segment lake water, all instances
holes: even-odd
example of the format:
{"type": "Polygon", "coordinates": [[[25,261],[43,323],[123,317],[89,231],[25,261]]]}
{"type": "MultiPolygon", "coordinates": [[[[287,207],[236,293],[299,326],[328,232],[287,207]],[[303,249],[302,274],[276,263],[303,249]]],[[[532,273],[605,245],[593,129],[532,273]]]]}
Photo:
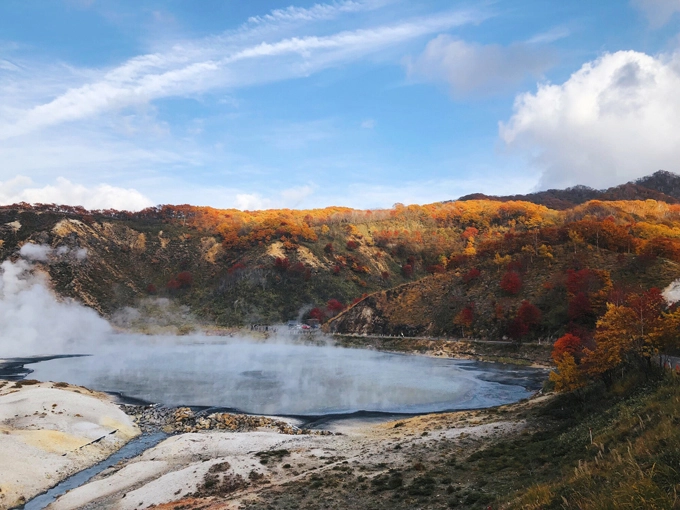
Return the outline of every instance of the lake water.
{"type": "Polygon", "coordinates": [[[98,348],[91,357],[53,360],[32,365],[36,372],[29,377],[41,380],[63,381],[165,405],[209,406],[228,408],[255,414],[313,416],[368,411],[390,413],[419,413],[487,407],[513,402],[529,396],[540,387],[544,372],[535,369],[470,361],[385,353],[371,350],[339,348],[328,345],[308,345],[286,342],[260,342],[243,339],[216,339],[209,337],[149,337],[117,334],[112,341],[98,348]]]}

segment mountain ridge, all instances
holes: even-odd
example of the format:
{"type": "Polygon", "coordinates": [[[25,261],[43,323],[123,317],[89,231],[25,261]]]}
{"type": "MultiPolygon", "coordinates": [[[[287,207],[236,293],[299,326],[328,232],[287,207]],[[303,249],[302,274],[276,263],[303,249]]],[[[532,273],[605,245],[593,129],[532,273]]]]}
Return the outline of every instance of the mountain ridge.
{"type": "Polygon", "coordinates": [[[578,185],[562,189],[551,189],[527,194],[505,195],[497,196],[480,193],[468,194],[457,199],[458,201],[481,200],[488,200],[505,202],[510,201],[525,201],[548,207],[557,210],[565,210],[592,200],[612,201],[625,200],[645,200],[650,199],[673,204],[680,203],[680,176],[668,171],[660,170],[652,174],[626,183],[601,190],[582,185],[578,185]]]}

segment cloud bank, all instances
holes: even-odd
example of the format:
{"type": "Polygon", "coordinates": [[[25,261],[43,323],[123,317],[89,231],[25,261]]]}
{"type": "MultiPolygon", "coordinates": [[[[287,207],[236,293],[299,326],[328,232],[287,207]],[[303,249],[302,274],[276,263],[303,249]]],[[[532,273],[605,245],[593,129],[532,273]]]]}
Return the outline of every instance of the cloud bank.
{"type": "Polygon", "coordinates": [[[579,184],[602,188],[647,175],[658,169],[680,172],[680,53],[654,57],[634,50],[606,54],[594,61],[585,64],[563,84],[540,83],[536,92],[522,94],[516,98],[513,115],[508,122],[500,124],[500,136],[508,147],[522,151],[541,173],[539,188],[563,187],[579,184]]]}
{"type": "Polygon", "coordinates": [[[21,202],[51,204],[66,204],[83,207],[90,210],[111,208],[120,210],[137,211],[153,205],[151,200],[136,190],[117,187],[106,184],[101,184],[91,187],[73,183],[62,177],[57,178],[55,184],[42,187],[35,187],[31,179],[23,176],[17,176],[16,178],[0,183],[0,205],[7,205],[21,202]]]}
{"type": "Polygon", "coordinates": [[[484,94],[501,90],[507,86],[520,82],[530,76],[538,77],[555,62],[550,51],[527,43],[519,43],[508,46],[472,44],[446,35],[440,35],[428,43],[423,53],[417,57],[406,59],[407,74],[413,79],[423,79],[429,81],[448,83],[454,96],[470,94],[484,94]]]}

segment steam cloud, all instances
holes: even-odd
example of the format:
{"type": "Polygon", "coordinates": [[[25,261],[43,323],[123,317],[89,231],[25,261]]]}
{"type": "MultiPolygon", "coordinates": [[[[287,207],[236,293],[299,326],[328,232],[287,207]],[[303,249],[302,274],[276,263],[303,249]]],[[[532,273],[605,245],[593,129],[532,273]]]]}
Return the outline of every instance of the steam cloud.
{"type": "MultiPolygon", "coordinates": [[[[6,260],[0,266],[0,357],[11,357],[52,354],[75,353],[110,334],[112,330],[109,324],[94,311],[72,300],[57,300],[48,285],[47,278],[30,263],[20,258],[17,262],[6,260]]],[[[52,254],[50,247],[27,244],[22,247],[20,254],[31,260],[45,261],[52,254]]]]}
{"type": "Polygon", "coordinates": [[[680,279],[677,279],[670,284],[662,291],[662,295],[666,301],[670,304],[676,303],[676,302],[680,301],[680,279]]]}
{"type": "MultiPolygon", "coordinates": [[[[504,375],[454,361],[380,353],[364,350],[336,348],[323,337],[315,339],[315,345],[305,345],[285,327],[266,341],[244,336],[214,337],[199,332],[185,336],[129,334],[116,333],[110,324],[94,311],[72,300],[56,298],[38,262],[44,264],[65,256],[78,256],[79,251],[26,243],[20,250],[21,259],[0,263],[0,357],[85,353],[93,357],[53,361],[33,365],[37,379],[66,381],[100,390],[122,392],[128,395],[171,405],[199,405],[232,407],[264,414],[311,414],[342,413],[364,410],[394,412],[420,412],[457,408],[483,407],[515,401],[530,394],[524,382],[531,371],[504,375]]],[[[124,309],[113,318],[131,328],[140,322],[161,329],[174,325],[165,321],[163,313],[153,324],[143,318],[151,310],[173,310],[173,303],[157,300],[140,303],[137,309],[124,309]]]]}

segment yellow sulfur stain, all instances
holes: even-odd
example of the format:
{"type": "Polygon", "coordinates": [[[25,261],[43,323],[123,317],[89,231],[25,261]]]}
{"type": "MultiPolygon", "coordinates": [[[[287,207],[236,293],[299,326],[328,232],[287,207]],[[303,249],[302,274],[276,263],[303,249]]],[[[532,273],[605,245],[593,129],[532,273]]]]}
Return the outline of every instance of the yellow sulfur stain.
{"type": "Polygon", "coordinates": [[[86,444],[89,440],[59,431],[49,430],[20,430],[14,432],[13,435],[29,445],[47,452],[58,453],[63,453],[74,450],[86,444]]]}
{"type": "Polygon", "coordinates": [[[120,422],[112,418],[108,417],[101,417],[99,424],[108,430],[118,430],[115,436],[122,437],[131,438],[138,435],[138,431],[134,428],[126,424],[120,422]]]}

